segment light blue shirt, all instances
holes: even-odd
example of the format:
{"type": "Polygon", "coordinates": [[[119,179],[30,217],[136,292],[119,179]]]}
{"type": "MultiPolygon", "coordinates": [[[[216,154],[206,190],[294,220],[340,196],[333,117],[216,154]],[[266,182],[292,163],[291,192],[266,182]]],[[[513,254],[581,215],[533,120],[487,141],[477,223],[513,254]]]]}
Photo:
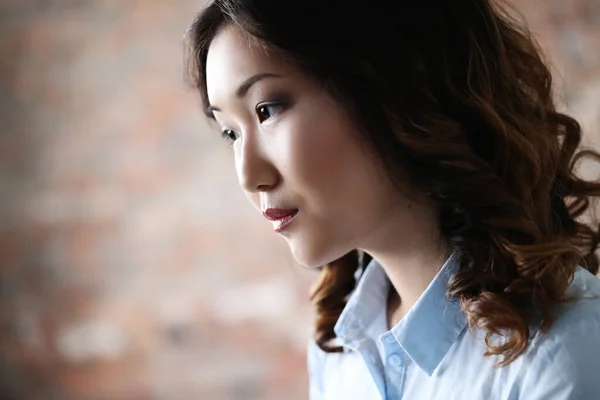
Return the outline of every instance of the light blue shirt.
{"type": "Polygon", "coordinates": [[[508,366],[494,368],[500,358],[483,356],[485,350],[484,331],[473,329],[470,333],[466,328],[466,318],[459,305],[446,297],[446,284],[459,265],[452,255],[416,303],[397,325],[388,331],[386,323],[386,301],[390,283],[382,267],[374,260],[369,264],[336,324],[337,343],[343,345],[347,351],[340,353],[325,353],[311,341],[308,351],[310,386],[310,400],[393,400],[397,399],[450,400],[589,400],[600,399],[600,280],[582,268],[578,269],[567,291],[567,295],[576,299],[556,306],[556,321],[544,336],[533,328],[528,350],[508,366]]]}

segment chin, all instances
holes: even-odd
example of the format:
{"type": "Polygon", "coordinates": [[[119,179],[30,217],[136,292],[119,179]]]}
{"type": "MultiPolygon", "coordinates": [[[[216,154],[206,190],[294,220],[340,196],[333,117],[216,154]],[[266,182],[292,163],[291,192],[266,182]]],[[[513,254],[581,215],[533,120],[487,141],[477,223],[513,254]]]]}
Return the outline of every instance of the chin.
{"type": "Polygon", "coordinates": [[[301,245],[293,243],[289,243],[293,258],[294,258],[297,263],[306,268],[317,268],[327,264],[341,257],[352,249],[350,249],[345,252],[333,251],[331,247],[327,248],[312,246],[308,246],[305,244],[301,245]]]}

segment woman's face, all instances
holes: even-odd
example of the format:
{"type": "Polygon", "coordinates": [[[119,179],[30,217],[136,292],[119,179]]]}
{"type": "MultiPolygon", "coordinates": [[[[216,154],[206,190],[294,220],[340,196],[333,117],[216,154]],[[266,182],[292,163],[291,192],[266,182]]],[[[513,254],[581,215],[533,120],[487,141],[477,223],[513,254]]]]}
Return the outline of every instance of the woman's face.
{"type": "Polygon", "coordinates": [[[359,142],[356,129],[340,108],[317,83],[289,64],[269,56],[238,29],[227,27],[216,36],[208,52],[206,67],[207,91],[211,109],[217,122],[227,139],[232,141],[236,169],[240,185],[256,209],[276,221],[264,220],[286,239],[296,260],[304,266],[317,266],[325,264],[356,248],[364,248],[369,241],[375,240],[380,229],[391,223],[397,223],[398,210],[407,209],[407,201],[398,195],[373,158],[369,156],[359,142]],[[283,217],[292,213],[291,219],[283,217]]]}

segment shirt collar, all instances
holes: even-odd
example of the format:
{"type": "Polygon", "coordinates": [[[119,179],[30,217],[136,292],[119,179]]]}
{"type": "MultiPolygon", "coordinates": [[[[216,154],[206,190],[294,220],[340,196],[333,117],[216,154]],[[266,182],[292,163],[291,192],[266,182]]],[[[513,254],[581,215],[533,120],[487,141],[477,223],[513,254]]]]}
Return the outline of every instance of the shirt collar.
{"type": "MultiPolygon", "coordinates": [[[[450,301],[446,295],[446,285],[459,266],[457,255],[453,253],[412,308],[391,331],[400,345],[410,358],[428,375],[432,374],[452,346],[460,336],[466,327],[466,318],[457,301],[450,301]]],[[[387,300],[389,281],[383,268],[373,259],[369,264],[336,323],[334,330],[342,345],[354,350],[359,342],[365,338],[368,327],[380,312],[386,313],[387,300]]]]}
{"type": "Polygon", "coordinates": [[[457,301],[451,301],[446,294],[447,285],[449,280],[459,267],[458,256],[453,253],[415,304],[396,326],[392,327],[392,332],[404,350],[419,368],[431,376],[437,367],[455,342],[459,339],[467,324],[466,317],[457,301]]]}
{"type": "Polygon", "coordinates": [[[367,329],[371,323],[375,320],[377,313],[381,310],[385,311],[389,286],[389,281],[382,267],[373,258],[365,269],[347,303],[339,317],[334,329],[336,336],[342,341],[342,345],[353,349],[356,342],[361,340],[365,335],[367,329]]]}

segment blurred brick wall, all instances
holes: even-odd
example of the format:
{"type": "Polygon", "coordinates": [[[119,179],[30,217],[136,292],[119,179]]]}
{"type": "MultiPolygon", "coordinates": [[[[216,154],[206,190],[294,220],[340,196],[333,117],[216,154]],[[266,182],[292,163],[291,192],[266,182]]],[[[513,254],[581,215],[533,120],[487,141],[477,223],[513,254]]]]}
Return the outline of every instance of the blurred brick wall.
{"type": "Polygon", "coordinates": [[[15,1],[2,3],[0,41],[0,119],[2,126],[0,165],[1,217],[0,246],[1,345],[0,374],[2,399],[304,399],[304,351],[309,321],[306,293],[310,275],[295,267],[284,244],[246,203],[237,186],[229,148],[214,131],[207,133],[195,94],[184,86],[180,39],[202,3],[194,1],[15,1]]]}
{"type": "MultiPolygon", "coordinates": [[[[207,133],[196,96],[183,85],[180,40],[185,28],[203,3],[194,1],[118,0],[3,0],[0,11],[0,400],[232,399],[291,400],[307,398],[304,350],[310,319],[306,293],[313,275],[294,264],[284,243],[248,204],[238,189],[229,149],[214,132],[207,133]]],[[[600,129],[600,0],[519,0],[519,5],[554,63],[564,107],[579,117],[588,131],[587,143],[598,143],[600,129]]]]}

